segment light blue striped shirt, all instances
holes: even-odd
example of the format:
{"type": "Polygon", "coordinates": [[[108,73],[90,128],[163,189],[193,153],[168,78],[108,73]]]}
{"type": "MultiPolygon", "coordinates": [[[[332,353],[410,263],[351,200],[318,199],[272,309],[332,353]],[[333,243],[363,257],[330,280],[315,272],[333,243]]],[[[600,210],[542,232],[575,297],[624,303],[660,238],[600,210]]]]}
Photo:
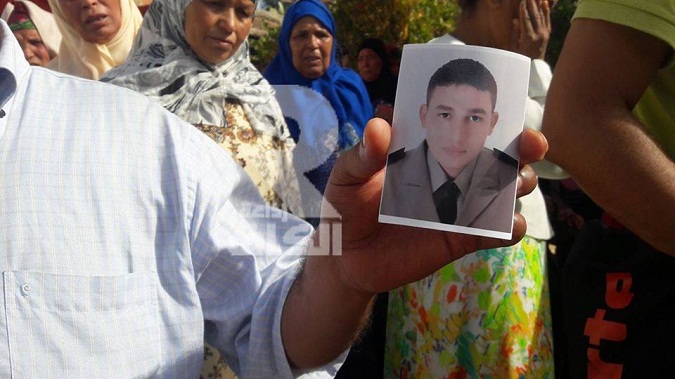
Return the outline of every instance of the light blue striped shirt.
{"type": "Polygon", "coordinates": [[[4,21],[0,23],[5,35],[0,45],[0,106],[7,114],[0,119],[0,269],[4,296],[0,301],[0,378],[130,378],[134,377],[197,378],[202,364],[204,338],[222,351],[228,363],[244,377],[276,378],[292,376],[280,337],[280,319],[285,297],[298,271],[310,227],[300,220],[264,207],[255,187],[227,154],[203,134],[144,97],[126,89],[67,76],[44,69],[29,67],[4,21]]]}

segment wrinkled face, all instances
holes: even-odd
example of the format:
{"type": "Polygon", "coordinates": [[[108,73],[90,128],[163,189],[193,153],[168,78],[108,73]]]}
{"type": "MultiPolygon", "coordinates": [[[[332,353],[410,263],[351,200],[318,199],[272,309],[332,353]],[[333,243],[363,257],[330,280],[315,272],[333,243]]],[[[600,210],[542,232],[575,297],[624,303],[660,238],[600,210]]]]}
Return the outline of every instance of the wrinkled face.
{"type": "Polygon", "coordinates": [[[377,53],[373,50],[369,48],[364,48],[359,52],[357,60],[358,71],[362,79],[367,82],[371,82],[377,79],[380,75],[383,64],[382,60],[377,53]]]}
{"type": "Polygon", "coordinates": [[[432,93],[429,104],[423,104],[420,108],[420,117],[422,126],[426,131],[426,139],[431,152],[449,177],[454,178],[470,163],[480,154],[487,138],[492,132],[498,120],[498,113],[493,111],[490,91],[481,91],[469,85],[438,86],[432,93]]]}
{"type": "Polygon", "coordinates": [[[193,0],[188,6],[185,11],[184,29],[187,42],[195,54],[202,60],[211,64],[219,64],[233,56],[246,39],[253,23],[255,8],[255,2],[250,0],[193,0]]]}
{"type": "Polygon", "coordinates": [[[329,31],[316,19],[310,16],[305,16],[296,23],[291,31],[290,44],[293,64],[296,70],[304,77],[311,79],[317,78],[324,74],[330,65],[333,41],[333,37],[329,31]]]}
{"type": "Polygon", "coordinates": [[[84,40],[91,43],[104,44],[110,41],[116,35],[120,28],[122,23],[121,8],[119,0],[59,0],[60,6],[65,18],[77,31],[84,40]]]}
{"type": "Polygon", "coordinates": [[[29,64],[35,66],[45,66],[53,57],[49,52],[37,30],[33,29],[21,29],[13,32],[21,47],[24,55],[29,64]]]}

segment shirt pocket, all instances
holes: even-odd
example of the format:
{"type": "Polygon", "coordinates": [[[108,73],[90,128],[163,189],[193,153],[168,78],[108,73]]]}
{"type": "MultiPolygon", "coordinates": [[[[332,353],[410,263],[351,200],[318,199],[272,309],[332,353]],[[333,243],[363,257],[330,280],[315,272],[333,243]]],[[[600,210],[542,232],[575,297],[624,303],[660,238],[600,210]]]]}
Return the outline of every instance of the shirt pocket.
{"type": "Polygon", "coordinates": [[[5,271],[3,275],[4,292],[12,378],[112,378],[153,377],[158,375],[161,365],[161,351],[156,277],[155,273],[134,273],[116,276],[84,276],[52,274],[29,271],[5,271]]]}

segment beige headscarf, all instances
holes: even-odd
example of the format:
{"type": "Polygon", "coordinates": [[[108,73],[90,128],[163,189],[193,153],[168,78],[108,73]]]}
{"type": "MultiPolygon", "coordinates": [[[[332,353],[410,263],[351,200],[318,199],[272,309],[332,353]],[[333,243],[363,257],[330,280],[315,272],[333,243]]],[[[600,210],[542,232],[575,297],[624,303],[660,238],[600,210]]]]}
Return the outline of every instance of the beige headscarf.
{"type": "Polygon", "coordinates": [[[76,30],[65,18],[59,0],[48,0],[58,26],[61,31],[62,39],[57,57],[50,62],[47,67],[57,71],[85,78],[97,80],[102,74],[125,61],[133,44],[135,36],[142,23],[142,16],[138,8],[133,0],[120,0],[122,22],[119,30],[112,40],[105,44],[98,44],[85,41],[76,30]]]}

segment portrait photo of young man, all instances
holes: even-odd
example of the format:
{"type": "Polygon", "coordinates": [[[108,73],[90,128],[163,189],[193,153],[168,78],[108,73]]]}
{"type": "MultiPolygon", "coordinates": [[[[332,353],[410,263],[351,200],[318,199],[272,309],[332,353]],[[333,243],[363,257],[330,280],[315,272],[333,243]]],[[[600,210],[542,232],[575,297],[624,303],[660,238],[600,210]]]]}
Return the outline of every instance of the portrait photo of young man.
{"type": "Polygon", "coordinates": [[[447,61],[435,71],[427,81],[425,102],[418,106],[418,125],[423,133],[423,141],[413,146],[405,146],[391,151],[388,160],[380,212],[382,220],[406,223],[404,219],[410,219],[413,225],[421,225],[414,220],[422,221],[421,226],[432,224],[446,230],[445,225],[457,226],[457,231],[471,232],[468,228],[498,232],[496,236],[510,234],[514,209],[518,160],[501,149],[494,147],[486,147],[486,141],[502,124],[496,107],[499,91],[496,79],[487,67],[476,59],[458,58],[447,61]]]}

